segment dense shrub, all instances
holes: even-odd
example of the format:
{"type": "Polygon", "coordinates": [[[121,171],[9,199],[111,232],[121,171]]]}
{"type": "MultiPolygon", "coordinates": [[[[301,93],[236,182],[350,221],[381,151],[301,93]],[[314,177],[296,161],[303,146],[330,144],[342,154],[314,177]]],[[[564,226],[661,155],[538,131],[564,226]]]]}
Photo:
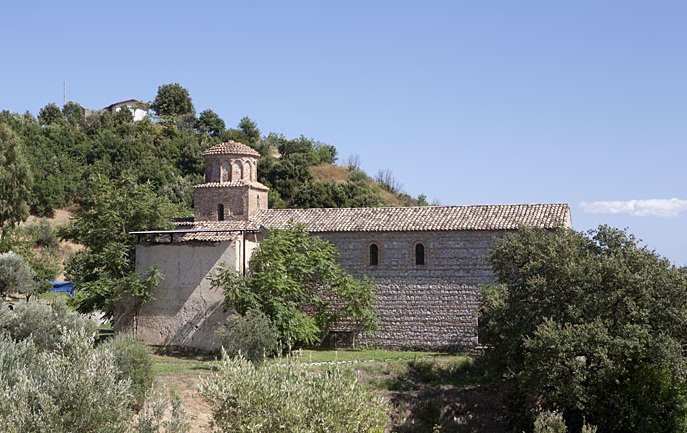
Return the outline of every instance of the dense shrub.
{"type": "Polygon", "coordinates": [[[35,272],[27,265],[22,257],[12,251],[0,254],[0,296],[4,296],[6,293],[13,292],[26,293],[31,291],[36,285],[35,276],[35,272]]]}
{"type": "Polygon", "coordinates": [[[153,365],[152,359],[146,347],[129,334],[119,334],[103,344],[104,348],[111,350],[114,355],[114,361],[118,369],[117,376],[117,380],[129,380],[131,383],[131,390],[137,403],[141,403],[151,388],[154,380],[153,365]]]}
{"type": "Polygon", "coordinates": [[[129,344],[111,344],[94,347],[95,334],[92,322],[70,311],[62,303],[51,306],[35,303],[19,304],[13,311],[0,304],[0,431],[22,433],[47,432],[53,433],[82,432],[157,433],[161,426],[168,433],[180,433],[189,431],[184,411],[173,400],[171,417],[162,420],[170,402],[161,397],[143,402],[142,408],[137,417],[132,408],[135,388],[130,378],[136,378],[136,374],[130,373],[128,378],[119,366],[137,359],[141,356],[117,352],[123,348],[127,349],[134,346],[129,344]]]}
{"type": "Polygon", "coordinates": [[[92,321],[83,319],[80,315],[68,309],[64,302],[56,302],[50,305],[34,302],[16,304],[13,311],[0,309],[0,332],[5,332],[13,341],[21,341],[30,340],[38,351],[58,352],[67,357],[76,356],[91,346],[96,333],[96,326],[92,321]],[[74,339],[73,335],[79,335],[83,338],[74,339]],[[70,330],[69,336],[65,335],[70,330]]]}
{"type": "MultiPolygon", "coordinates": [[[[533,433],[566,433],[569,431],[567,427],[562,413],[553,411],[542,411],[535,417],[533,433]]],[[[585,422],[581,429],[580,433],[596,433],[597,429],[596,427],[586,423],[585,422]]]]}
{"type": "Polygon", "coordinates": [[[214,424],[220,431],[268,433],[289,432],[332,433],[383,432],[389,423],[388,408],[381,397],[363,387],[352,370],[335,366],[322,371],[314,370],[299,362],[290,360],[282,364],[266,364],[261,367],[256,366],[244,358],[229,358],[224,355],[218,374],[201,382],[201,392],[212,408],[214,424]]]}
{"type": "Polygon", "coordinates": [[[567,433],[568,431],[566,424],[561,413],[555,412],[544,411],[537,416],[534,422],[534,433],[567,433]]]}
{"type": "Polygon", "coordinates": [[[228,356],[235,357],[241,354],[249,361],[260,364],[266,358],[277,354],[279,346],[278,341],[278,333],[267,316],[259,310],[255,309],[249,309],[245,315],[234,314],[229,317],[226,324],[222,326],[217,330],[216,334],[228,356]]]}
{"type": "MultiPolygon", "coordinates": [[[[131,415],[128,406],[130,399],[129,382],[116,380],[117,372],[110,351],[93,352],[89,350],[77,358],[67,358],[56,352],[40,351],[31,339],[18,342],[0,336],[0,432],[124,432],[131,415]]],[[[77,331],[68,330],[60,336],[66,341],[83,340],[83,336],[77,331]]]]}
{"type": "Polygon", "coordinates": [[[542,411],[559,411],[572,432],[580,431],[586,420],[605,432],[649,431],[685,432],[687,423],[687,359],[684,355],[687,344],[687,269],[676,267],[644,246],[623,230],[601,226],[586,234],[567,229],[544,230],[521,229],[497,241],[497,246],[489,258],[501,286],[484,291],[480,319],[480,340],[487,348],[484,357],[521,430],[532,426],[532,414],[542,411]]]}
{"type": "Polygon", "coordinates": [[[41,218],[36,222],[31,222],[26,225],[25,230],[32,240],[34,245],[41,247],[52,249],[55,249],[59,247],[59,240],[57,235],[57,231],[47,218],[41,218]]]}

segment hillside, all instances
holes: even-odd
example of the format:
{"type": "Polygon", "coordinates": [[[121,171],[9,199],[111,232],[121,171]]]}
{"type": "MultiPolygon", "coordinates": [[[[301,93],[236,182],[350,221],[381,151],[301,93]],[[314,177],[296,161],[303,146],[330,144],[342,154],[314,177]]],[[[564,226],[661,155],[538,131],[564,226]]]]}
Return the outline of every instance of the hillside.
{"type": "Polygon", "coordinates": [[[359,164],[337,165],[337,150],[334,146],[303,136],[290,139],[274,131],[264,136],[249,117],[243,117],[236,128],[226,128],[223,120],[210,110],[204,110],[197,118],[192,108],[188,113],[156,113],[152,111],[142,120],[136,120],[130,110],[90,112],[74,102],[68,102],[63,108],[48,103],[35,117],[28,112],[22,114],[0,111],[0,123],[9,127],[16,136],[24,158],[32,175],[28,203],[32,214],[38,216],[52,216],[56,210],[75,205],[88,207],[90,187],[97,177],[116,179],[126,175],[139,183],[149,183],[158,195],[167,199],[177,207],[179,216],[192,214],[193,185],[202,182],[204,175],[203,152],[216,143],[232,140],[249,145],[261,154],[259,165],[259,181],[270,188],[270,207],[278,208],[403,206],[425,204],[424,200],[414,198],[402,192],[388,170],[373,178],[358,168],[359,164]]]}

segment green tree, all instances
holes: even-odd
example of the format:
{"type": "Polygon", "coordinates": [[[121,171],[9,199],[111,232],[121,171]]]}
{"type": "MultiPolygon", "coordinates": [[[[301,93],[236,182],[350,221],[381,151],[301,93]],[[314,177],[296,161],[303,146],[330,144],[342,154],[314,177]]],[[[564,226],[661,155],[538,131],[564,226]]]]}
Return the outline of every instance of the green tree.
{"type": "Polygon", "coordinates": [[[63,106],[62,110],[63,116],[73,125],[82,125],[85,119],[85,111],[83,107],[79,104],[73,101],[69,101],[63,106]]]}
{"type": "Polygon", "coordinates": [[[257,126],[257,125],[253,120],[246,116],[241,119],[238,125],[238,129],[231,128],[226,130],[221,137],[222,141],[227,141],[231,140],[246,144],[255,149],[263,155],[266,155],[269,148],[269,144],[263,143],[261,138],[260,131],[257,126]]]}
{"type": "Polygon", "coordinates": [[[157,229],[168,226],[174,209],[167,200],[156,195],[149,184],[137,184],[131,175],[125,175],[116,181],[101,177],[92,179],[93,185],[86,203],[86,209],[74,217],[61,233],[62,237],[83,245],[84,249],[72,255],[66,265],[67,277],[76,282],[78,290],[76,296],[72,299],[78,311],[83,312],[101,311],[111,318],[116,307],[125,295],[131,295],[143,302],[150,299],[151,293],[161,275],[153,268],[142,275],[137,274],[135,268],[135,252],[136,236],[129,233],[133,231],[157,229]]]}
{"type": "Polygon", "coordinates": [[[195,115],[194,107],[190,96],[188,90],[183,87],[178,83],[159,85],[157,94],[151,106],[151,107],[159,116],[166,117],[176,117],[191,116],[195,115]]]}
{"type": "Polygon", "coordinates": [[[225,122],[213,111],[208,109],[201,112],[194,128],[201,134],[208,134],[214,137],[217,137],[223,134],[226,128],[225,122]]]}
{"type": "Polygon", "coordinates": [[[25,220],[28,216],[29,205],[27,200],[32,180],[29,167],[24,158],[20,137],[6,124],[0,124],[0,167],[3,167],[0,171],[0,241],[5,237],[6,230],[25,220]]]}
{"type": "Polygon", "coordinates": [[[254,148],[257,148],[260,142],[261,137],[261,133],[257,125],[253,120],[246,116],[244,116],[240,121],[238,126],[241,131],[246,137],[246,144],[254,148]]]}
{"type": "Polygon", "coordinates": [[[480,338],[488,347],[485,360],[501,380],[512,409],[524,427],[531,426],[532,414],[539,410],[560,411],[571,431],[580,431],[585,420],[606,432],[643,431],[682,432],[687,421],[687,360],[682,352],[687,342],[687,269],[674,267],[669,261],[638,245],[634,237],[621,230],[602,226],[586,235],[567,229],[545,230],[523,229],[499,241],[489,259],[495,270],[501,285],[485,293],[480,319],[480,338]]]}
{"type": "Polygon", "coordinates": [[[282,341],[289,347],[295,344],[315,344],[324,338],[332,325],[343,319],[357,328],[353,332],[375,329],[376,318],[370,307],[374,299],[374,288],[369,282],[357,280],[342,270],[335,260],[337,255],[336,248],[330,243],[306,232],[301,225],[285,230],[272,229],[254,253],[250,261],[250,275],[245,279],[239,276],[230,268],[223,268],[212,277],[212,286],[223,289],[228,307],[235,309],[241,315],[252,309],[259,309],[271,320],[279,333],[282,341]]]}
{"type": "Polygon", "coordinates": [[[55,103],[50,103],[44,107],[39,110],[38,119],[40,125],[44,126],[56,124],[61,124],[65,123],[65,118],[63,113],[55,103]]]}

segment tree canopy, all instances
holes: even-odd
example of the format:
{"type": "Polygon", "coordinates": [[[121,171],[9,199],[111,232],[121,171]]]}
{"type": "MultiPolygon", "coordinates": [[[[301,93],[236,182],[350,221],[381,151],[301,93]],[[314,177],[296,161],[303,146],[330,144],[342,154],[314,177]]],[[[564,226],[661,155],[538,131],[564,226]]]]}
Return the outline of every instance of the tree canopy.
{"type": "Polygon", "coordinates": [[[337,254],[336,249],[332,244],[316,236],[310,235],[301,225],[285,230],[271,230],[253,254],[250,263],[250,274],[245,278],[239,276],[231,268],[223,268],[212,277],[212,285],[223,290],[227,306],[234,309],[242,315],[252,309],[260,310],[268,316],[279,332],[284,343],[288,345],[301,344],[311,345],[321,341],[330,330],[332,325],[344,319],[357,331],[374,329],[377,319],[369,307],[374,299],[374,288],[369,282],[357,280],[342,270],[335,260],[337,254]]]}
{"type": "Polygon", "coordinates": [[[10,128],[22,144],[25,159],[30,169],[21,173],[32,173],[33,181],[22,196],[35,216],[52,216],[55,210],[72,205],[88,206],[81,192],[90,189],[89,179],[92,174],[114,179],[124,172],[130,172],[138,184],[150,183],[156,193],[183,207],[182,216],[192,215],[193,185],[202,182],[204,174],[203,151],[222,141],[235,140],[255,148],[262,156],[259,161],[258,180],[270,188],[270,206],[275,207],[298,207],[321,206],[334,207],[400,205],[415,205],[419,202],[406,194],[388,194],[371,178],[358,169],[350,168],[348,178],[325,179],[313,177],[313,167],[332,165],[337,161],[337,150],[335,146],[302,135],[290,139],[273,131],[263,136],[256,122],[244,115],[234,128],[227,129],[224,121],[212,109],[204,109],[196,118],[190,92],[177,83],[160,85],[153,106],[159,116],[134,122],[130,110],[123,109],[116,113],[86,110],[77,102],[69,101],[61,109],[53,102],[40,109],[37,119],[27,111],[23,115],[0,110],[0,123],[10,128]]]}
{"type": "Polygon", "coordinates": [[[28,201],[32,179],[30,173],[30,168],[25,159],[22,150],[21,138],[8,126],[0,123],[0,166],[3,170],[0,170],[0,238],[4,238],[6,230],[21,222],[28,217],[29,206],[28,201]]]}
{"type": "Polygon", "coordinates": [[[159,85],[157,94],[151,106],[151,107],[159,116],[166,117],[184,116],[195,115],[195,110],[188,90],[177,83],[159,85]]]}
{"type": "Polygon", "coordinates": [[[682,350],[687,344],[687,269],[675,267],[667,260],[640,246],[634,237],[621,230],[601,226],[585,235],[565,228],[552,231],[523,229],[499,241],[489,260],[497,273],[500,285],[486,292],[480,317],[480,338],[487,346],[486,361],[497,375],[522,428],[528,427],[539,410],[561,411],[572,432],[579,431],[585,420],[605,432],[646,431],[676,432],[685,430],[687,419],[687,361],[682,350]]]}
{"type": "Polygon", "coordinates": [[[143,301],[150,299],[152,289],[157,283],[160,274],[152,270],[142,275],[137,275],[135,267],[135,252],[136,236],[129,233],[133,231],[158,229],[168,226],[174,209],[167,200],[156,195],[149,184],[136,184],[133,177],[125,175],[115,181],[101,177],[94,178],[86,210],[76,215],[62,233],[62,237],[84,245],[86,248],[72,255],[66,265],[67,277],[76,282],[78,288],[77,295],[72,299],[79,312],[101,311],[110,316],[124,295],[132,295],[143,301]]]}
{"type": "Polygon", "coordinates": [[[223,134],[226,128],[225,122],[213,111],[208,109],[201,112],[197,121],[195,127],[201,134],[208,134],[215,137],[220,136],[223,134]]]}

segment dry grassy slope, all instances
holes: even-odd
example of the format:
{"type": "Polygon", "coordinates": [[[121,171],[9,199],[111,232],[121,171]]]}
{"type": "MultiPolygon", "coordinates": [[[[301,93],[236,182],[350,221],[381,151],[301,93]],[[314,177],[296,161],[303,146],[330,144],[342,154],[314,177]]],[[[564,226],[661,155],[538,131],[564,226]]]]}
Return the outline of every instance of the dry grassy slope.
{"type": "MultiPolygon", "coordinates": [[[[345,183],[348,179],[349,171],[348,167],[338,166],[331,164],[323,164],[311,167],[311,172],[315,180],[318,182],[345,183]]],[[[379,191],[385,206],[395,207],[406,206],[406,204],[395,195],[381,188],[375,181],[370,178],[368,181],[371,186],[379,191]]]]}
{"type": "MultiPolygon", "coordinates": [[[[54,228],[56,229],[67,224],[72,216],[73,212],[73,209],[56,209],[54,213],[53,217],[48,219],[54,228]]],[[[61,255],[60,253],[61,266],[64,270],[64,264],[71,254],[84,248],[82,245],[67,241],[61,241],[60,244],[61,255]]],[[[40,221],[39,217],[31,216],[27,219],[26,223],[40,221]]],[[[66,280],[63,272],[56,278],[57,282],[66,280]]]]}

